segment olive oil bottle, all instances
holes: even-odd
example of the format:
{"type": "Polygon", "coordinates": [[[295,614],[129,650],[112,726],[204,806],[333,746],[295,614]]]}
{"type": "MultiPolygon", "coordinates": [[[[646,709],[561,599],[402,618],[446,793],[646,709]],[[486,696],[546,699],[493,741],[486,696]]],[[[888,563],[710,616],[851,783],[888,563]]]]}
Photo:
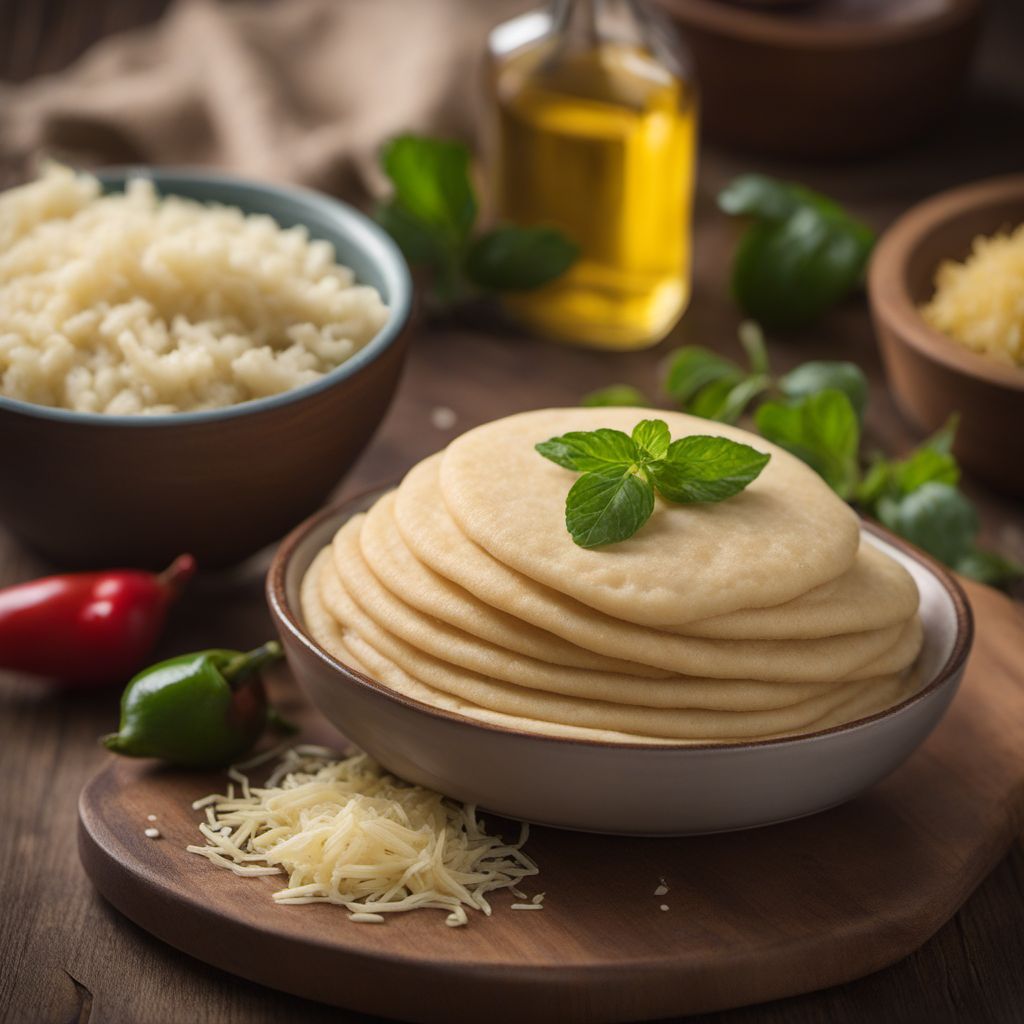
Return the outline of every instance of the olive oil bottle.
{"type": "Polygon", "coordinates": [[[580,247],[580,258],[568,272],[549,286],[509,298],[510,311],[539,333],[572,343],[615,349],[643,348],[661,340],[684,312],[690,293],[691,213],[696,161],[697,102],[694,86],[672,37],[632,0],[555,0],[550,12],[525,15],[496,29],[491,35],[491,82],[495,112],[491,164],[497,219],[518,224],[557,226],[580,247]]]}

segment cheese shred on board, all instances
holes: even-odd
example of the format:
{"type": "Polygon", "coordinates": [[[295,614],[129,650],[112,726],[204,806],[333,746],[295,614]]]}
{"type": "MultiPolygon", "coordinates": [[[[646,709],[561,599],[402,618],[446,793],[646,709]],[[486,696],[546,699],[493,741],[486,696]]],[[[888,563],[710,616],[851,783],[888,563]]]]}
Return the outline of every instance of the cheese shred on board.
{"type": "Polygon", "coordinates": [[[524,822],[518,841],[511,844],[485,832],[472,807],[389,775],[364,753],[339,760],[323,748],[300,746],[287,751],[262,788],[251,784],[244,772],[280,752],[275,752],[228,770],[232,782],[226,795],[210,795],[194,802],[193,809],[205,809],[207,820],[198,826],[208,845],[190,845],[186,849],[240,875],[287,874],[288,885],[272,895],[277,903],[289,905],[324,902],[345,906],[350,920],[361,923],[381,923],[384,914],[419,909],[447,910],[447,925],[457,927],[468,923],[466,908],[492,913],[486,894],[498,890],[516,890],[521,879],[538,874],[538,867],[522,850],[529,833],[524,822]]]}

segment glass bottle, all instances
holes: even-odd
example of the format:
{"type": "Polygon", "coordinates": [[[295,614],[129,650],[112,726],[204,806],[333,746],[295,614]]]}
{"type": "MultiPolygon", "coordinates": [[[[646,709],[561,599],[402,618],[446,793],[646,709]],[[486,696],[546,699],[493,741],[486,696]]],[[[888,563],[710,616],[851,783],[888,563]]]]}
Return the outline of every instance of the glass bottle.
{"type": "Polygon", "coordinates": [[[697,154],[697,98],[685,59],[669,29],[633,0],[554,0],[550,10],[523,15],[493,30],[490,40],[490,78],[496,112],[490,162],[497,220],[527,225],[556,225],[581,248],[579,260],[565,275],[546,287],[508,297],[510,311],[539,333],[572,343],[616,349],[646,348],[662,339],[681,316],[689,300],[692,200],[697,154]]]}

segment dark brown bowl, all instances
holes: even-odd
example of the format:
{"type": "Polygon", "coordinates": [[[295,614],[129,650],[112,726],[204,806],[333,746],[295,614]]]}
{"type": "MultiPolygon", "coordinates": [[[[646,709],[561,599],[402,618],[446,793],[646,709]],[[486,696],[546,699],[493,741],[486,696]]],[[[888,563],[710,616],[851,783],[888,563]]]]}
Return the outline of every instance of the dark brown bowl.
{"type": "MultiPolygon", "coordinates": [[[[184,551],[194,554],[203,569],[235,564],[276,540],[320,505],[371,439],[393,396],[402,366],[411,301],[411,282],[406,264],[394,243],[377,225],[347,205],[309,191],[252,183],[209,173],[139,169],[162,191],[269,214],[285,227],[304,223],[313,237],[329,240],[359,280],[377,287],[392,311],[388,323],[360,352],[315,383],[274,396],[211,411],[154,416],[111,416],[54,409],[0,397],[0,521],[23,541],[60,567],[131,565],[157,568],[184,551]]],[[[102,176],[110,189],[122,186],[128,171],[102,176]]]]}
{"type": "Polygon", "coordinates": [[[921,133],[941,116],[965,77],[980,21],[981,0],[950,0],[933,13],[912,14],[909,0],[865,4],[849,0],[825,0],[784,10],[748,7],[722,0],[657,0],[681,32],[693,57],[702,98],[702,118],[710,137],[740,148],[784,156],[817,157],[853,156],[883,150],[921,133]]]}
{"type": "Polygon", "coordinates": [[[961,417],[954,452],[965,467],[1000,490],[1024,496],[1024,369],[1002,364],[961,346],[926,324],[917,309],[933,295],[936,268],[946,259],[963,259],[970,251],[973,238],[1024,223],[1024,175],[1014,175],[963,187],[940,194],[910,209],[884,233],[875,250],[868,272],[868,295],[891,391],[905,416],[923,431],[937,430],[955,410],[961,417]]]}

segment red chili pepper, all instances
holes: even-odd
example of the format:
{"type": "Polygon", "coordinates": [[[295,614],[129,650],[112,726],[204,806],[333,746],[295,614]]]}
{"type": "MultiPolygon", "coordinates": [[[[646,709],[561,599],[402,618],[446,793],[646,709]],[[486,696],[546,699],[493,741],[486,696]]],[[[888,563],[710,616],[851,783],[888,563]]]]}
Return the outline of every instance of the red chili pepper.
{"type": "Polygon", "coordinates": [[[0,668],[40,675],[71,684],[122,683],[146,661],[164,626],[167,608],[196,570],[195,558],[188,554],[180,556],[160,575],[137,570],[117,570],[49,576],[0,590],[0,668]]]}

